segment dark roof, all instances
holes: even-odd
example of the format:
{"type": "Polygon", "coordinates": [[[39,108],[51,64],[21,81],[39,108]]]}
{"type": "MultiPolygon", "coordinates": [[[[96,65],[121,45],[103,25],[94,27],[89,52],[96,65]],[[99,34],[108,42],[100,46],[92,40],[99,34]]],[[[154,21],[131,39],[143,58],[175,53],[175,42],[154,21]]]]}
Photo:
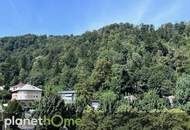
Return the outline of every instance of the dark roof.
{"type": "Polygon", "coordinates": [[[69,94],[76,93],[76,91],[72,90],[74,91],[63,91],[57,92],[60,94],[69,94]]]}

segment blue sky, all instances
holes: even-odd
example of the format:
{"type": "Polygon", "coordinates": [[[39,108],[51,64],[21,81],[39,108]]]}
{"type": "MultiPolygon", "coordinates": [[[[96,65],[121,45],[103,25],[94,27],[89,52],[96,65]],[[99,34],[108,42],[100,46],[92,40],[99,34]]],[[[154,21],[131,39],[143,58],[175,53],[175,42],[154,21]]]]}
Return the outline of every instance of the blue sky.
{"type": "Polygon", "coordinates": [[[113,23],[128,22],[136,24],[145,23],[151,23],[158,27],[161,23],[171,22],[190,21],[190,10],[189,6],[190,4],[190,0],[0,0],[0,36],[21,35],[28,33],[39,34],[39,35],[44,34],[62,35],[67,34],[80,34],[88,30],[90,31],[104,26],[113,23]]]}

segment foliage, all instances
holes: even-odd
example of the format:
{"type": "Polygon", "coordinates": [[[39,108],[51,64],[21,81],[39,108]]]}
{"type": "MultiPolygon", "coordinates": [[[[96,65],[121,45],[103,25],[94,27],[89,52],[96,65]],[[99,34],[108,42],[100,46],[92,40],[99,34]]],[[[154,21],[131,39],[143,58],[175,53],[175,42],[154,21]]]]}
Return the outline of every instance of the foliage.
{"type": "Polygon", "coordinates": [[[189,100],[190,94],[190,75],[182,75],[177,81],[176,86],[176,90],[175,88],[176,92],[176,96],[180,104],[184,104],[189,100]]]}
{"type": "Polygon", "coordinates": [[[139,110],[149,111],[155,109],[164,109],[166,106],[166,101],[158,96],[155,90],[150,90],[150,91],[144,94],[142,99],[138,101],[140,102],[136,103],[138,104],[136,105],[139,110]]]}
{"type": "MultiPolygon", "coordinates": [[[[36,114],[37,116],[43,118],[45,116],[47,119],[53,117],[55,115],[64,115],[65,109],[65,104],[63,100],[58,96],[52,93],[47,92],[43,98],[41,100],[39,104],[37,113],[36,114]]],[[[57,128],[53,126],[47,124],[47,125],[43,126],[39,126],[43,128],[40,129],[46,129],[48,130],[53,129],[57,129],[57,128]]],[[[59,120],[56,120],[57,123],[59,123],[59,120]]]]}
{"type": "Polygon", "coordinates": [[[11,93],[9,91],[5,90],[0,90],[0,100],[6,101],[11,99],[11,93]]]}
{"type": "Polygon", "coordinates": [[[7,114],[11,116],[20,117],[21,116],[22,108],[22,107],[18,101],[14,100],[12,101],[11,101],[8,103],[8,107],[6,109],[6,113],[9,113],[7,114]]]}
{"type": "MultiPolygon", "coordinates": [[[[15,120],[22,117],[22,113],[23,111],[22,107],[18,101],[14,100],[12,102],[11,100],[8,104],[7,108],[5,110],[5,117],[11,119],[12,119],[13,116],[15,120]]],[[[11,125],[10,128],[16,130],[18,129],[18,126],[16,125],[11,125]]]]}
{"type": "Polygon", "coordinates": [[[118,96],[112,91],[108,90],[108,91],[103,92],[99,94],[99,100],[101,101],[103,110],[107,113],[111,113],[114,112],[115,106],[117,99],[118,96]]]}
{"type": "MultiPolygon", "coordinates": [[[[148,115],[138,116],[138,111],[161,111],[164,109],[169,108],[165,97],[173,95],[178,103],[174,106],[184,110],[189,114],[190,72],[190,23],[181,22],[176,24],[168,23],[163,25],[156,29],[151,25],[142,24],[137,26],[129,23],[112,24],[91,32],[87,32],[81,35],[48,36],[44,35],[38,36],[30,34],[14,37],[6,37],[0,38],[0,86],[5,85],[6,89],[20,82],[27,82],[37,86],[43,86],[44,91],[52,92],[52,94],[45,93],[43,98],[39,107],[39,113],[51,116],[56,113],[66,114],[65,112],[70,113],[69,116],[75,116],[75,109],[78,116],[83,118],[83,122],[89,124],[85,127],[81,125],[82,129],[106,129],[133,129],[140,129],[144,125],[144,121],[148,122],[144,129],[157,129],[159,125],[163,128],[174,129],[190,129],[183,123],[186,123],[186,114],[183,119],[174,115],[166,114],[156,115],[152,116],[148,115]],[[66,112],[66,105],[55,93],[63,89],[66,90],[71,90],[75,89],[77,92],[77,99],[75,107],[70,108],[66,112]],[[91,105],[91,100],[100,100],[101,104],[100,109],[102,113],[98,114],[92,111],[88,113],[84,113],[86,106],[91,105]],[[132,104],[123,100],[125,95],[133,95],[137,96],[137,100],[132,104]],[[181,124],[174,122],[178,120],[181,124]],[[166,127],[164,121],[168,123],[166,127]],[[172,120],[167,119],[171,116],[172,120]],[[120,126],[118,122],[122,123],[120,126]]],[[[8,95],[3,90],[0,95],[8,95]]]]}

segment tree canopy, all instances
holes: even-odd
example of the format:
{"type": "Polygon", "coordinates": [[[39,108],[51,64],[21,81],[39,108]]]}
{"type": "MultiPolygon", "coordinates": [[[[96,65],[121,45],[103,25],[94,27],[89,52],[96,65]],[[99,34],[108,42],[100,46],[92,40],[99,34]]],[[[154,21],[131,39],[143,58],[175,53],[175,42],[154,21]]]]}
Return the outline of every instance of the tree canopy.
{"type": "MultiPolygon", "coordinates": [[[[46,90],[50,89],[54,92],[61,90],[71,90],[75,89],[77,91],[76,114],[82,118],[82,122],[87,123],[89,129],[107,130],[112,128],[117,129],[132,129],[131,122],[139,126],[143,126],[143,122],[137,123],[141,118],[153,126],[152,129],[157,129],[159,125],[157,123],[163,123],[161,117],[170,122],[165,118],[170,116],[170,113],[165,115],[165,109],[170,109],[165,98],[172,95],[177,99],[174,106],[189,114],[190,78],[190,22],[182,22],[174,24],[168,23],[163,25],[156,29],[153,25],[142,24],[140,25],[135,25],[128,23],[112,24],[96,30],[79,35],[49,36],[43,35],[39,36],[31,34],[13,37],[4,37],[0,38],[0,86],[4,84],[6,89],[20,82],[30,83],[46,90]],[[87,106],[90,106],[92,100],[101,100],[101,108],[97,113],[92,110],[85,111],[87,106]],[[155,115],[151,116],[147,115],[138,118],[134,118],[139,111],[150,111],[155,110],[161,112],[161,116],[155,115]],[[137,101],[133,103],[126,102],[123,98],[128,95],[133,95],[137,97],[137,101]],[[131,117],[132,120],[124,123],[123,121],[131,117]],[[122,126],[116,128],[120,121],[122,126]],[[115,124],[112,123],[114,119],[115,124]]],[[[46,109],[41,106],[40,110],[47,115],[52,115],[48,113],[55,113],[60,104],[64,113],[65,105],[57,96],[50,95],[43,98],[42,104],[49,109],[46,109]]],[[[176,129],[189,128],[189,126],[177,124],[177,127],[172,127],[175,122],[171,122],[171,127],[176,129]]],[[[186,113],[180,117],[172,116],[172,118],[178,120],[186,120],[186,113]]],[[[81,129],[86,129],[82,124],[81,129]]],[[[5,97],[2,93],[0,97],[5,97]]]]}

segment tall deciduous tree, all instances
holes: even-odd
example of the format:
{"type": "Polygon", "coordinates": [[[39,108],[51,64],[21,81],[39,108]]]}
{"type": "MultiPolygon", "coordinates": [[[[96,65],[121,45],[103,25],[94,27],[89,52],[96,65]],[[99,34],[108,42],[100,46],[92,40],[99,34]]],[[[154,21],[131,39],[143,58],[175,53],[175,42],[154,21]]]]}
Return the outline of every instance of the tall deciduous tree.
{"type": "Polygon", "coordinates": [[[179,103],[183,104],[187,102],[189,100],[190,94],[190,75],[183,74],[177,81],[176,85],[176,89],[175,90],[176,96],[179,102],[179,103]]]}

